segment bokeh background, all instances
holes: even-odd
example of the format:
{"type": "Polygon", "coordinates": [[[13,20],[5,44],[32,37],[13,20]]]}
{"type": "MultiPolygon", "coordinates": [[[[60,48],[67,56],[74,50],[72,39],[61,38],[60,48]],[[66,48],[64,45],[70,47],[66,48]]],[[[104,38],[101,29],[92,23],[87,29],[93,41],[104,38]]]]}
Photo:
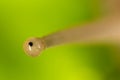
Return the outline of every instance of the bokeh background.
{"type": "Polygon", "coordinates": [[[115,65],[116,62],[113,59],[111,55],[113,53],[111,49],[111,48],[106,45],[103,44],[97,45],[69,44],[58,46],[51,48],[48,49],[43,52],[41,56],[34,58],[28,56],[24,54],[23,48],[23,44],[24,42],[27,38],[35,36],[36,37],[40,37],[48,34],[68,27],[75,24],[81,24],[95,19],[101,16],[102,14],[100,5],[101,5],[100,1],[98,0],[0,0],[0,80],[120,80],[118,71],[115,65]]]}

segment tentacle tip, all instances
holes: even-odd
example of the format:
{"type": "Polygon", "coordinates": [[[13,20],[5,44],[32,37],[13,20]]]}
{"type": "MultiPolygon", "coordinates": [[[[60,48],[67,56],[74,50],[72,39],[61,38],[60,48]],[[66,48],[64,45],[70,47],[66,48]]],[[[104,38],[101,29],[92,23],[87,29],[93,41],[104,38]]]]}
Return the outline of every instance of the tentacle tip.
{"type": "Polygon", "coordinates": [[[23,48],[26,54],[29,56],[35,57],[40,55],[43,50],[45,49],[45,45],[43,41],[43,39],[39,38],[30,38],[26,40],[23,46],[23,48]]]}

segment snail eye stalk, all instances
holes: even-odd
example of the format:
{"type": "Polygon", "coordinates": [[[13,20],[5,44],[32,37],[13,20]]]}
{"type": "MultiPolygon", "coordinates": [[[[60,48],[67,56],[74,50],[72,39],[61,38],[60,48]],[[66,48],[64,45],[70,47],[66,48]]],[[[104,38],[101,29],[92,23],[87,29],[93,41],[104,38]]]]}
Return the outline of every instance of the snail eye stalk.
{"type": "Polygon", "coordinates": [[[102,21],[100,21],[86,25],[82,27],[74,27],[70,29],[62,30],[64,31],[59,31],[55,33],[51,34],[41,38],[31,38],[27,40],[26,41],[24,44],[24,50],[27,55],[34,57],[40,55],[43,50],[47,48],[52,47],[63,44],[70,43],[75,43],[73,42],[82,43],[86,43],[107,42],[107,43],[118,42],[120,41],[120,24],[118,24],[120,20],[120,18],[119,18],[113,17],[115,18],[109,18],[108,20],[108,18],[102,21]]]}

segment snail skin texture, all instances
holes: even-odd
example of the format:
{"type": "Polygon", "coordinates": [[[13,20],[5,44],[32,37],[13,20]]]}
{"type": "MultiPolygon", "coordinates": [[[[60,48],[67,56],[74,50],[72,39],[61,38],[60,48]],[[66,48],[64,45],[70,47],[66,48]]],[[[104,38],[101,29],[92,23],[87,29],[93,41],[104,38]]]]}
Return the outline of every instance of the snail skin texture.
{"type": "Polygon", "coordinates": [[[27,55],[34,57],[40,55],[43,50],[50,47],[57,45],[68,43],[78,42],[80,43],[84,42],[85,43],[102,42],[110,42],[110,43],[112,42],[119,43],[120,39],[120,14],[119,16],[120,12],[120,0],[102,0],[104,4],[105,5],[101,5],[103,6],[107,9],[107,13],[109,16],[98,21],[92,22],[93,23],[86,24],[82,26],[75,27],[68,29],[60,31],[57,32],[43,37],[42,38],[34,37],[36,38],[31,38],[25,41],[24,46],[24,50],[27,55]]]}
{"type": "Polygon", "coordinates": [[[43,37],[41,38],[36,38],[38,37],[32,38],[31,38],[25,41],[24,46],[24,50],[27,55],[34,57],[40,55],[43,50],[47,48],[62,44],[78,42],[79,43],[86,43],[103,42],[119,42],[120,40],[120,18],[117,16],[111,16],[113,17],[108,17],[104,19],[88,24],[85,25],[80,27],[75,27],[68,29],[60,31],[57,32],[43,37]]]}

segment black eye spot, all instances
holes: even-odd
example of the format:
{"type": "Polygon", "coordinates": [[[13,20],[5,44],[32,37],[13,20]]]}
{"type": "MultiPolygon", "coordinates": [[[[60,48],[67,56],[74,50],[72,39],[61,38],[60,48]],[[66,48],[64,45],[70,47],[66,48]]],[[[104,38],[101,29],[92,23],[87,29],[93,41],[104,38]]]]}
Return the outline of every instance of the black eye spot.
{"type": "Polygon", "coordinates": [[[33,42],[29,42],[29,44],[28,42],[29,46],[33,47],[31,46],[33,46],[33,42]]]}

